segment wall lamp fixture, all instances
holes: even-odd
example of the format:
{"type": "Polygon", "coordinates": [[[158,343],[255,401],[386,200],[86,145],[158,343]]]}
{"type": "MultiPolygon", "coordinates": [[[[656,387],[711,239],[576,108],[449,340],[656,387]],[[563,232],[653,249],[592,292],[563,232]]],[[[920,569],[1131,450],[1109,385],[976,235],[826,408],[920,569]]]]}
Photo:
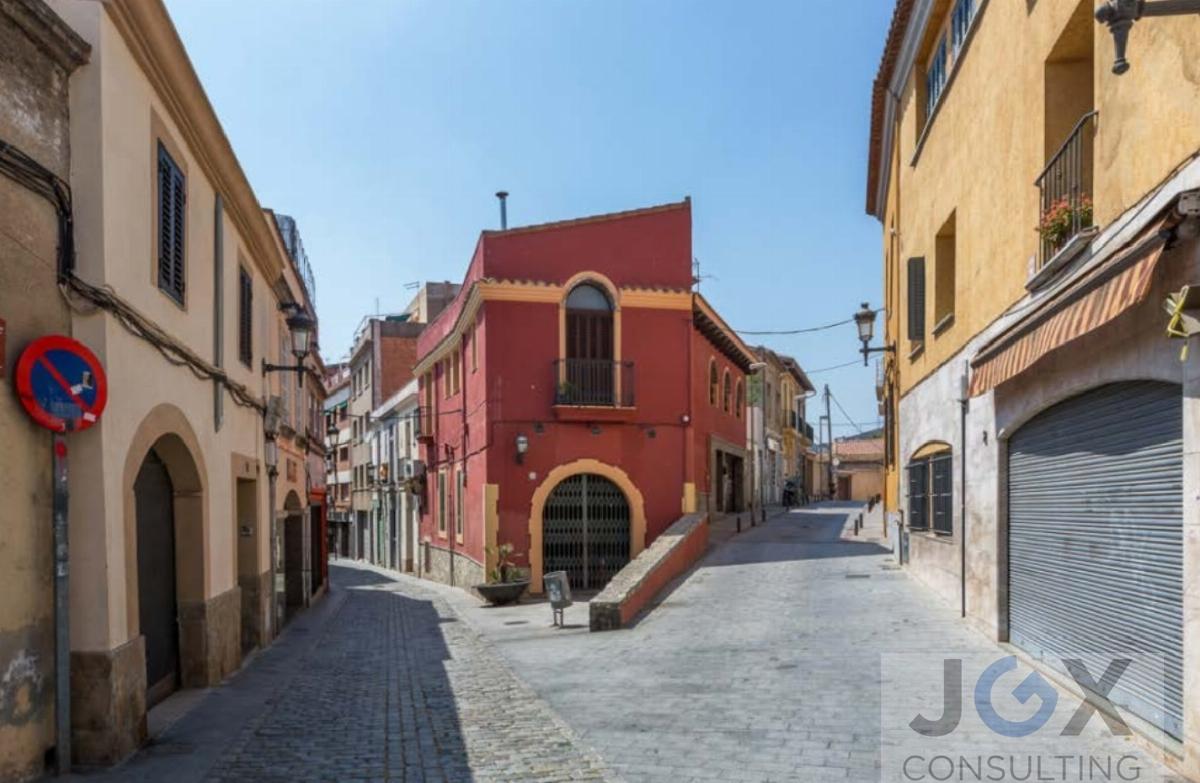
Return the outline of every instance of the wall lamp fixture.
{"type": "Polygon", "coordinates": [[[879,352],[895,352],[895,345],[886,345],[879,347],[870,347],[869,345],[873,338],[874,325],[877,315],[877,311],[871,309],[868,303],[863,302],[860,310],[855,313],[853,317],[857,327],[859,339],[862,343],[861,351],[864,361],[864,366],[868,366],[869,354],[879,352]]]}
{"type": "Polygon", "coordinates": [[[1115,59],[1112,68],[1113,73],[1119,75],[1126,72],[1131,68],[1126,56],[1129,32],[1134,22],[1144,17],[1166,16],[1190,14],[1200,14],[1200,0],[1107,0],[1094,11],[1097,21],[1107,26],[1113,37],[1115,48],[1115,59]]]}
{"type": "Polygon", "coordinates": [[[298,363],[294,365],[278,365],[272,364],[263,359],[262,364],[262,371],[264,375],[271,372],[288,371],[293,371],[297,373],[298,382],[302,384],[305,369],[304,360],[311,350],[315,323],[299,306],[293,303],[285,303],[279,306],[281,311],[290,311],[291,313],[286,320],[291,339],[291,350],[298,363]]]}
{"type": "Polygon", "coordinates": [[[523,434],[518,434],[515,439],[516,459],[517,464],[523,464],[525,455],[527,453],[529,445],[529,441],[527,436],[523,434]]]}

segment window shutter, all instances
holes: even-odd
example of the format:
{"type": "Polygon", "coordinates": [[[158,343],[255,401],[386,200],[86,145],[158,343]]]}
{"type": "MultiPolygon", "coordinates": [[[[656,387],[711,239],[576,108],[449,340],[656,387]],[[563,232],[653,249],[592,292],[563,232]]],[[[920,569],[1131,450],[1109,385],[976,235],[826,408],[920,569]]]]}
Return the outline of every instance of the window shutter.
{"type": "Polygon", "coordinates": [[[252,280],[244,269],[239,269],[239,357],[244,364],[251,365],[252,359],[252,280]]]}
{"type": "Polygon", "coordinates": [[[933,529],[936,533],[949,535],[953,534],[952,517],[952,456],[947,454],[932,459],[930,463],[932,474],[932,493],[933,529]]]}
{"type": "Polygon", "coordinates": [[[928,473],[929,465],[927,461],[921,460],[910,464],[908,468],[909,488],[909,528],[915,530],[923,530],[928,529],[929,525],[928,501],[929,481],[928,473]]]}
{"type": "Polygon", "coordinates": [[[925,331],[925,310],[926,290],[925,257],[915,257],[908,259],[908,337],[910,341],[919,342],[924,341],[925,331]]]}
{"type": "Polygon", "coordinates": [[[158,182],[159,212],[157,216],[159,245],[158,252],[158,286],[182,305],[185,292],[184,244],[186,185],[182,172],[161,144],[158,149],[158,182]]]}

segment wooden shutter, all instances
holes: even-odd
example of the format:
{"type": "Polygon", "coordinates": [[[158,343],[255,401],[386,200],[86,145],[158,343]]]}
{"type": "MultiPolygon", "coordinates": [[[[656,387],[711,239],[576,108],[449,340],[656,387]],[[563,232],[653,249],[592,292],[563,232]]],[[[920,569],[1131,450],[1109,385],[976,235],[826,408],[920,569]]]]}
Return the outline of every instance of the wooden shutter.
{"type": "Polygon", "coordinates": [[[926,291],[925,262],[925,257],[915,257],[908,259],[908,335],[909,341],[920,342],[924,340],[925,332],[926,291]]]}
{"type": "Polygon", "coordinates": [[[909,513],[908,528],[915,530],[924,530],[929,528],[929,464],[925,459],[910,464],[908,468],[909,490],[909,513]]]}
{"type": "Polygon", "coordinates": [[[183,173],[161,143],[158,149],[158,247],[158,286],[181,305],[184,301],[185,289],[184,246],[185,230],[186,185],[183,173]]]}
{"type": "Polygon", "coordinates": [[[245,269],[239,269],[239,322],[238,327],[239,343],[239,358],[245,364],[250,366],[252,359],[252,279],[245,269]]]}
{"type": "Polygon", "coordinates": [[[953,481],[952,472],[952,455],[948,453],[930,459],[932,494],[932,526],[935,533],[949,535],[953,533],[952,519],[953,515],[952,492],[953,481]]]}

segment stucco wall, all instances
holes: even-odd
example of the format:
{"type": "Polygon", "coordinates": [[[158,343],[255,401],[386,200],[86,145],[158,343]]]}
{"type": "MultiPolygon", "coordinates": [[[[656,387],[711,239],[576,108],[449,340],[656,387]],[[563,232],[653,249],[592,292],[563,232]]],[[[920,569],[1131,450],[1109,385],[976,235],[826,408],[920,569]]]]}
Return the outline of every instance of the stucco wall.
{"type": "MultiPolygon", "coordinates": [[[[922,123],[917,92],[929,39],[902,94],[898,140],[882,239],[889,264],[886,283],[889,339],[898,342],[902,394],[946,361],[1025,292],[1030,260],[1037,252],[1038,193],[1034,181],[1046,163],[1045,104],[1045,62],[1080,4],[1077,0],[1042,0],[1035,4],[988,2],[981,10],[969,45],[927,131],[922,123]],[[933,324],[935,235],[952,212],[956,214],[957,260],[955,323],[940,335],[928,334],[933,324]],[[904,259],[924,255],[927,265],[927,332],[924,353],[911,359],[903,314],[907,293],[904,259]]],[[[1095,109],[1099,111],[1095,149],[1095,214],[1101,227],[1118,216],[1200,148],[1200,71],[1194,55],[1200,48],[1200,18],[1143,19],[1134,26],[1128,49],[1134,68],[1120,78],[1112,74],[1113,44],[1107,29],[1087,19],[1095,50],[1092,68],[1095,109]]]]}
{"type": "MultiPolygon", "coordinates": [[[[1,339],[3,388],[0,395],[0,492],[4,502],[0,571],[6,575],[4,589],[0,591],[0,780],[20,780],[40,774],[45,750],[54,744],[53,675],[54,644],[50,434],[29,420],[13,391],[13,374],[19,354],[31,340],[48,334],[69,334],[69,313],[57,289],[57,219],[51,203],[4,175],[0,175],[0,316],[7,324],[1,339]]],[[[0,140],[19,149],[62,179],[69,177],[68,77],[75,64],[68,57],[52,57],[39,41],[54,41],[61,53],[74,44],[77,56],[86,55],[81,42],[73,39],[42,3],[0,2],[0,140]]]]}

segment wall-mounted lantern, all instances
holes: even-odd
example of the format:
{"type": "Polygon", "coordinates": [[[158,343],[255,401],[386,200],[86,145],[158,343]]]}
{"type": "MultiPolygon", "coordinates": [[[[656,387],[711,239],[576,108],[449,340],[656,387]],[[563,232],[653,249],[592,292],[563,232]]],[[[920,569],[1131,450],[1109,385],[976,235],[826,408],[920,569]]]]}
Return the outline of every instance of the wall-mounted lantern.
{"type": "Polygon", "coordinates": [[[304,360],[311,350],[313,333],[315,328],[315,323],[297,304],[291,303],[280,304],[280,310],[292,311],[285,323],[289,330],[291,342],[291,350],[297,361],[296,365],[277,365],[269,363],[264,359],[262,363],[263,374],[280,371],[293,371],[297,373],[298,384],[303,384],[304,360]]]}
{"type": "Polygon", "coordinates": [[[873,338],[874,326],[878,311],[871,309],[868,303],[864,302],[859,310],[853,316],[858,332],[859,338],[862,344],[861,352],[864,359],[864,366],[868,365],[869,354],[879,352],[893,352],[896,346],[886,345],[879,347],[870,347],[869,345],[873,338]]]}
{"type": "Polygon", "coordinates": [[[1113,36],[1115,48],[1115,59],[1111,71],[1118,76],[1130,70],[1130,65],[1126,58],[1126,50],[1129,32],[1134,22],[1144,17],[1181,15],[1186,14],[1200,14],[1200,0],[1107,0],[1094,11],[1097,21],[1107,26],[1113,36]]]}
{"type": "Polygon", "coordinates": [[[526,435],[522,434],[518,434],[515,440],[516,456],[516,460],[517,464],[522,464],[529,447],[529,441],[526,435]]]}
{"type": "Polygon", "coordinates": [[[269,437],[265,440],[264,447],[264,460],[270,477],[274,477],[278,474],[277,465],[278,461],[277,442],[274,437],[269,437]]]}

